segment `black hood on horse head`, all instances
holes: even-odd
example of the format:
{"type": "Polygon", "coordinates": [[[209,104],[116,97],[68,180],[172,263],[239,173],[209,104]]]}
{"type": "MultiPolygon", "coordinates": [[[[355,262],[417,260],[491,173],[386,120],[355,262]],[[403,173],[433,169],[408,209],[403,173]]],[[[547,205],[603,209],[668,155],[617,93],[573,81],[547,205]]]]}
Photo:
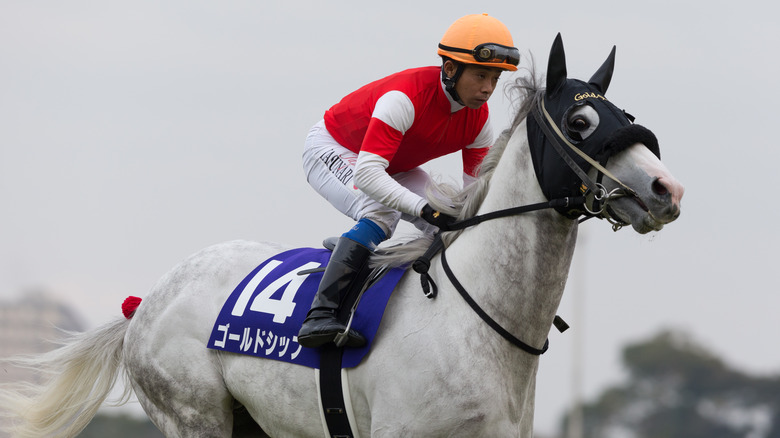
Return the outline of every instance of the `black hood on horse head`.
{"type": "MultiPolygon", "coordinates": [[[[566,60],[561,35],[558,34],[551,49],[547,71],[546,90],[543,96],[545,109],[567,140],[596,161],[604,163],[609,157],[638,142],[644,143],[654,153],[660,157],[657,140],[651,131],[641,126],[632,124],[633,118],[606,99],[605,95],[613,74],[616,49],[614,45],[607,59],[587,83],[580,80],[567,78],[566,60]],[[570,131],[568,116],[574,111],[586,105],[590,106],[598,115],[597,127],[584,139],[579,138],[570,131]]],[[[528,136],[535,171],[543,192],[548,199],[581,196],[582,181],[550,144],[536,120],[532,111],[527,118],[528,136]]],[[[589,163],[572,151],[565,148],[570,157],[586,172],[592,167],[589,163]]],[[[572,217],[578,216],[580,212],[567,213],[561,212],[572,217]]]]}

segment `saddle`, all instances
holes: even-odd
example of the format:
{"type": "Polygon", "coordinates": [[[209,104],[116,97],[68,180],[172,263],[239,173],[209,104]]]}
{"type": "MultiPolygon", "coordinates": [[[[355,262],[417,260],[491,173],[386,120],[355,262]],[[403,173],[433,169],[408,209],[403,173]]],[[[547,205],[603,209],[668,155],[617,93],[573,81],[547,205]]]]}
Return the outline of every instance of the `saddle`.
{"type": "Polygon", "coordinates": [[[388,268],[367,269],[354,280],[337,315],[345,324],[356,329],[368,339],[367,345],[360,348],[340,348],[333,344],[315,348],[304,348],[297,343],[297,333],[309,309],[337,239],[329,238],[323,244],[325,249],[297,248],[277,254],[262,262],[240,282],[226,300],[214,324],[212,333],[207,344],[208,348],[292,363],[313,368],[317,371],[324,417],[332,436],[353,437],[347,416],[349,403],[345,403],[342,383],[342,369],[358,366],[367,354],[380,324],[386,305],[395,286],[406,271],[404,268],[388,268]]]}

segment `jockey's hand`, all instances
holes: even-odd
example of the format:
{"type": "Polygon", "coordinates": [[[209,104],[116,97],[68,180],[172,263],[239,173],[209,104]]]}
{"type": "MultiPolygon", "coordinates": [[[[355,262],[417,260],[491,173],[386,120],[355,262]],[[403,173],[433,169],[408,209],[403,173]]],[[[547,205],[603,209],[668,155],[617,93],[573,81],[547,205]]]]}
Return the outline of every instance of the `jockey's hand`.
{"type": "Polygon", "coordinates": [[[450,231],[450,225],[456,222],[456,218],[446,214],[440,212],[433,209],[430,204],[426,204],[422,210],[421,216],[424,220],[433,225],[438,227],[441,231],[450,231]]]}

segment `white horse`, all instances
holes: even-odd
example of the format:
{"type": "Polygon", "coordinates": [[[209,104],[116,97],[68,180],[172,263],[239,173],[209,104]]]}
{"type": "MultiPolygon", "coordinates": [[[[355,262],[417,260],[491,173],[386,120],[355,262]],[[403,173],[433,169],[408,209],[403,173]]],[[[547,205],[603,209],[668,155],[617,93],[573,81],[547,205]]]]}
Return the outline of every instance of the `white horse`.
{"type": "MultiPolygon", "coordinates": [[[[261,261],[289,248],[278,244],[237,241],[206,248],[182,262],[156,284],[131,319],[123,319],[76,336],[58,350],[26,363],[50,374],[49,382],[20,391],[3,390],[0,396],[5,409],[16,413],[17,436],[75,436],[92,418],[122,371],[151,420],[168,437],[266,436],[275,437],[320,437],[324,435],[314,371],[303,366],[206,349],[212,326],[230,291],[261,261]]],[[[430,301],[423,296],[418,275],[409,270],[393,292],[369,356],[358,366],[345,371],[355,437],[533,437],[535,379],[540,359],[500,337],[460,296],[444,272],[440,254],[432,259],[429,275],[438,285],[438,297],[430,301]]],[[[543,348],[564,289],[576,241],[578,222],[568,213],[547,209],[487,221],[458,232],[444,233],[448,266],[476,303],[505,330],[534,348],[543,348]]],[[[562,45],[558,38],[550,56],[546,92],[536,85],[533,73],[518,86],[527,93],[511,129],[504,133],[485,160],[479,180],[439,208],[465,218],[547,200],[532,155],[535,140],[527,134],[544,123],[528,114],[541,107],[539,114],[556,114],[554,108],[565,109],[546,129],[560,130],[558,143],[579,143],[583,151],[589,138],[599,138],[597,152],[613,141],[609,119],[621,116],[601,107],[612,70],[610,58],[589,83],[567,79],[562,45]],[[562,88],[590,87],[571,103],[562,88]]],[[[612,176],[604,178],[600,207],[591,202],[588,207],[619,226],[630,224],[639,234],[659,229],[679,216],[683,188],[658,159],[645,137],[614,147],[605,166],[612,176]]],[[[385,260],[397,263],[414,261],[430,244],[430,237],[389,250],[385,260]]],[[[587,165],[587,181],[600,180],[598,166],[587,165]]],[[[554,172],[572,173],[565,164],[554,172]]]]}

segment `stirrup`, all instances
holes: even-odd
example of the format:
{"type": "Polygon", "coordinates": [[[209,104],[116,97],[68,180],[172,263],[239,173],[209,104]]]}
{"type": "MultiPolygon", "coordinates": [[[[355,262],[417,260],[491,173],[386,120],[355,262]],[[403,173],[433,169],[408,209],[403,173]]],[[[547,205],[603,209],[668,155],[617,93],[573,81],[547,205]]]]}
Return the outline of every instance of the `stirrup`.
{"type": "Polygon", "coordinates": [[[346,345],[349,339],[349,334],[354,317],[356,308],[362,294],[362,292],[358,297],[358,298],[350,313],[350,317],[343,332],[337,333],[333,341],[337,347],[342,347],[346,345]]]}
{"type": "Polygon", "coordinates": [[[373,270],[364,283],[353,304],[351,307],[349,317],[344,331],[338,333],[334,339],[334,343],[339,347],[345,346],[349,338],[349,333],[359,304],[364,294],[368,288],[384,276],[388,271],[387,265],[379,269],[373,270]]]}

